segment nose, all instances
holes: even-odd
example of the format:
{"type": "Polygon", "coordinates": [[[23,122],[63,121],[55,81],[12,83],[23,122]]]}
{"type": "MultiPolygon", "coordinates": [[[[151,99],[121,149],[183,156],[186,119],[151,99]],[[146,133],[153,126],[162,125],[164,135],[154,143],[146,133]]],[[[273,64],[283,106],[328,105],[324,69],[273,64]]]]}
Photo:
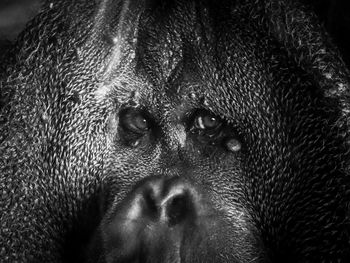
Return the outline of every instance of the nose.
{"type": "Polygon", "coordinates": [[[194,219],[195,215],[195,205],[196,193],[193,187],[188,183],[177,180],[163,181],[165,180],[156,180],[158,181],[147,182],[143,187],[142,185],[140,195],[135,198],[140,200],[135,203],[136,207],[130,208],[141,212],[136,215],[143,220],[148,220],[171,227],[194,219]]]}
{"type": "Polygon", "coordinates": [[[188,234],[190,229],[194,230],[197,218],[199,214],[204,212],[205,205],[192,183],[178,178],[170,178],[153,177],[140,182],[135,188],[123,201],[113,208],[103,221],[101,228],[102,238],[105,248],[107,262],[179,262],[181,245],[188,234]]]}

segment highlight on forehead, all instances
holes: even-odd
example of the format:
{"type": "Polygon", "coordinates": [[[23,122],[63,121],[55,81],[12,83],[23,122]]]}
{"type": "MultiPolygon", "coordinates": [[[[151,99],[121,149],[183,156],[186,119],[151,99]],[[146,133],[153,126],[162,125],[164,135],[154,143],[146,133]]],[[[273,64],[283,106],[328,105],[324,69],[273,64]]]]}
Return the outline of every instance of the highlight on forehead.
{"type": "MultiPolygon", "coordinates": [[[[111,41],[112,47],[109,61],[104,72],[103,82],[96,91],[96,97],[99,101],[108,94],[111,90],[122,89],[134,90],[135,82],[139,85],[141,81],[147,80],[155,90],[160,89],[171,97],[172,93],[176,96],[181,85],[193,84],[210,79],[202,73],[201,67],[210,68],[210,75],[216,70],[213,64],[211,50],[207,47],[212,45],[206,42],[214,40],[213,22],[218,9],[212,7],[212,1],[145,1],[136,5],[134,0],[123,1],[124,5],[119,4],[119,12],[117,25],[118,29],[114,29],[114,34],[111,41]],[[120,83],[127,83],[126,87],[120,83]]],[[[110,16],[110,11],[106,9],[99,16],[110,16]]]]}

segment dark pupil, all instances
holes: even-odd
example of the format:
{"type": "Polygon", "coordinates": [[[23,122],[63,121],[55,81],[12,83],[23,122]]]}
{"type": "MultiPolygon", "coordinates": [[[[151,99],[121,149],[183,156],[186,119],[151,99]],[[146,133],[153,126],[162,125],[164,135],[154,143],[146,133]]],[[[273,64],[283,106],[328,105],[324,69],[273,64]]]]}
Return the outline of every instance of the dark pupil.
{"type": "Polygon", "coordinates": [[[219,122],[217,118],[211,115],[206,115],[202,116],[199,116],[197,120],[197,126],[201,129],[212,129],[218,126],[219,122]]]}
{"type": "Polygon", "coordinates": [[[209,116],[205,116],[203,119],[204,126],[206,126],[208,128],[212,128],[216,126],[217,124],[217,119],[215,117],[209,116]]]}
{"type": "Polygon", "coordinates": [[[148,123],[146,119],[141,115],[138,115],[134,116],[134,125],[137,129],[142,130],[147,130],[148,128],[148,123]]]}

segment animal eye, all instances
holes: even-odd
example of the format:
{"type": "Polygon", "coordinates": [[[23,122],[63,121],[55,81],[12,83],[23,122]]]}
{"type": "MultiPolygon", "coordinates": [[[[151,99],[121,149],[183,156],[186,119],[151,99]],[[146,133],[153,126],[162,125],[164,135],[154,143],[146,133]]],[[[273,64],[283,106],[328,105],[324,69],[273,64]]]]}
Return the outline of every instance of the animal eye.
{"type": "Polygon", "coordinates": [[[238,136],[234,128],[227,124],[226,121],[210,112],[206,110],[197,110],[191,114],[189,120],[190,124],[189,124],[188,128],[193,138],[202,144],[205,144],[213,146],[222,146],[226,149],[231,152],[239,152],[242,147],[241,141],[238,136]]]}
{"type": "Polygon", "coordinates": [[[150,128],[150,122],[145,113],[138,109],[129,108],[120,113],[120,125],[127,131],[129,131],[138,134],[143,134],[147,132],[150,128]]]}
{"type": "Polygon", "coordinates": [[[224,124],[222,120],[217,116],[206,110],[197,110],[191,115],[189,129],[191,133],[199,142],[208,144],[213,145],[220,144],[221,141],[224,134],[223,132],[224,124]]]}
{"type": "Polygon", "coordinates": [[[195,115],[194,122],[194,127],[200,130],[207,131],[214,130],[218,129],[221,125],[222,124],[221,120],[217,117],[210,113],[205,111],[206,112],[199,112],[195,115]]]}

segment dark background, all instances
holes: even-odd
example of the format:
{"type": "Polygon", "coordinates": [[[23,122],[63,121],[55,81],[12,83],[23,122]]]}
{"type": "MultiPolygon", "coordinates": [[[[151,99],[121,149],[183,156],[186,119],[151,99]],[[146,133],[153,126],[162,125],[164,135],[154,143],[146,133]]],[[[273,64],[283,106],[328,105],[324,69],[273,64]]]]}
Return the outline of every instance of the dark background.
{"type": "MultiPolygon", "coordinates": [[[[342,53],[345,61],[350,67],[350,0],[301,0],[317,13],[342,53]]],[[[39,8],[40,4],[39,5],[40,0],[0,0],[0,53],[4,50],[9,43],[9,41],[13,41],[17,35],[23,28],[27,21],[36,13],[39,8]]]]}
{"type": "Polygon", "coordinates": [[[13,40],[16,36],[23,28],[30,18],[34,16],[40,7],[39,0],[0,0],[0,39],[2,42],[6,39],[13,40]]]}

